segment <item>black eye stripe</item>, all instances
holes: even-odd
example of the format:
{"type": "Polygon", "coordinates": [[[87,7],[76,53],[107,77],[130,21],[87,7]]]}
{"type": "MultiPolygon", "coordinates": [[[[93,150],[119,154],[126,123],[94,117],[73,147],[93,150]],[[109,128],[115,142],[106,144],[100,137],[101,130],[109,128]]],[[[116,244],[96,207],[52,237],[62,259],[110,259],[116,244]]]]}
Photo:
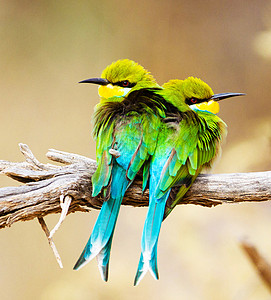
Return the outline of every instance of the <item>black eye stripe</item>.
{"type": "Polygon", "coordinates": [[[137,84],[135,83],[130,83],[129,81],[125,80],[121,81],[117,82],[111,84],[114,85],[115,85],[126,88],[131,88],[135,86],[137,84]],[[128,82],[128,84],[125,83],[128,82]]]}
{"type": "Polygon", "coordinates": [[[198,104],[200,103],[209,101],[209,99],[200,99],[193,97],[194,98],[189,98],[185,99],[185,103],[189,105],[198,104]]]}

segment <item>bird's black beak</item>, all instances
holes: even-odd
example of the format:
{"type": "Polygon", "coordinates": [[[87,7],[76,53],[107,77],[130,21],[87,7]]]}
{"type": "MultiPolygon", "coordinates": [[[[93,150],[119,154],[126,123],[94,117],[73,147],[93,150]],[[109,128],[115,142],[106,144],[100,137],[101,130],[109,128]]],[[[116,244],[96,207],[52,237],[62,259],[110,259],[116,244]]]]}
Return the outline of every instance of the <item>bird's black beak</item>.
{"type": "Polygon", "coordinates": [[[224,99],[237,96],[242,96],[247,94],[244,93],[222,93],[218,94],[214,94],[210,99],[211,100],[219,101],[224,99]]]}
{"type": "Polygon", "coordinates": [[[91,83],[101,85],[108,85],[110,83],[107,79],[101,78],[89,78],[91,79],[87,79],[79,82],[80,83],[91,83]]]}

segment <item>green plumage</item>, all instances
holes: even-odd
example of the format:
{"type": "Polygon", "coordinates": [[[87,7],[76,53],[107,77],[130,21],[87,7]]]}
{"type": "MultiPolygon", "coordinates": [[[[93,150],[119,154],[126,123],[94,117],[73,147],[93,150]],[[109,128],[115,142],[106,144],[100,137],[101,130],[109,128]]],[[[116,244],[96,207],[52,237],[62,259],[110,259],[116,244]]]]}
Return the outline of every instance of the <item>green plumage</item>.
{"type": "Polygon", "coordinates": [[[137,147],[128,166],[126,177],[132,181],[144,163],[143,172],[143,189],[145,189],[149,175],[149,156],[163,156],[170,148],[170,155],[163,169],[157,186],[155,195],[158,199],[174,185],[183,183],[177,196],[173,203],[167,203],[165,218],[181,199],[204,167],[208,167],[219,151],[220,142],[226,131],[226,125],[220,118],[210,112],[198,110],[194,111],[185,103],[185,99],[191,96],[204,99],[212,96],[213,92],[206,84],[196,78],[191,77],[183,81],[179,80],[172,80],[161,88],[146,88],[134,91],[125,97],[113,97],[101,102],[96,107],[94,117],[95,126],[93,132],[97,142],[96,152],[98,168],[92,179],[93,185],[93,197],[98,194],[109,185],[112,168],[112,156],[108,150],[114,147],[120,154],[129,149],[129,144],[137,143],[137,147]],[[122,136],[123,140],[128,140],[125,144],[116,146],[116,136],[122,136]],[[136,137],[136,141],[132,137],[136,137]]]}
{"type": "Polygon", "coordinates": [[[113,235],[122,199],[127,189],[140,171],[143,175],[142,191],[149,185],[149,206],[141,240],[141,254],[134,283],[136,286],[148,271],[158,280],[157,255],[158,239],[162,222],[182,199],[195,180],[198,175],[204,168],[208,168],[219,152],[222,139],[226,133],[226,125],[216,114],[219,109],[218,103],[210,103],[241,94],[228,93],[215,95],[210,87],[200,79],[192,77],[182,80],[172,80],[160,87],[155,81],[152,75],[141,66],[131,60],[120,60],[113,63],[104,70],[101,77],[88,79],[81,82],[99,84],[100,103],[95,107],[93,136],[96,140],[97,169],[92,178],[93,190],[93,196],[103,193],[105,200],[89,240],[74,268],[78,269],[96,256],[102,277],[106,282],[108,277],[108,266],[113,235]],[[171,188],[178,185],[179,190],[175,198],[170,197],[171,188]],[[196,106],[201,103],[205,105],[196,106]]]}
{"type": "MultiPolygon", "coordinates": [[[[179,122],[179,127],[172,132],[172,128],[165,128],[164,131],[165,140],[161,141],[164,145],[171,145],[172,149],[171,154],[166,163],[162,172],[156,191],[156,197],[159,198],[170,188],[176,184],[182,184],[176,198],[173,203],[168,203],[165,212],[165,218],[180,201],[203,168],[209,167],[219,151],[221,141],[226,132],[226,125],[222,120],[212,113],[198,111],[197,113],[193,111],[188,111],[184,113],[184,118],[179,122]],[[169,135],[171,139],[167,139],[169,135]]],[[[157,155],[162,154],[165,150],[161,147],[160,151],[156,153],[157,155]]]]}
{"type": "Polygon", "coordinates": [[[208,85],[197,78],[190,77],[185,80],[173,80],[163,86],[163,90],[156,90],[156,93],[164,99],[163,105],[166,107],[165,112],[165,117],[161,119],[161,124],[154,154],[150,157],[148,170],[149,174],[149,193],[150,195],[149,206],[144,226],[141,243],[141,254],[134,283],[136,286],[149,270],[155,279],[158,279],[157,256],[157,246],[160,229],[163,219],[167,217],[174,208],[182,199],[202,169],[209,166],[217,154],[219,149],[222,138],[226,131],[226,125],[221,119],[211,112],[200,110],[192,104],[208,101],[213,96],[213,92],[208,85]],[[169,196],[171,189],[176,185],[180,186],[176,198],[172,201],[169,196]]]}
{"type": "MultiPolygon", "coordinates": [[[[119,159],[125,168],[127,167],[126,175],[129,180],[133,180],[136,175],[145,162],[144,169],[147,170],[147,161],[149,156],[153,155],[156,148],[158,135],[160,128],[163,124],[161,120],[166,117],[166,107],[163,103],[164,99],[156,93],[160,88],[141,89],[134,91],[124,98],[122,97],[112,99],[110,98],[101,102],[96,106],[94,116],[94,127],[93,134],[96,141],[96,154],[98,167],[92,178],[93,188],[93,196],[97,195],[105,188],[109,186],[112,169],[112,156],[109,152],[110,149],[115,149],[119,154],[123,156],[130,151],[134,151],[131,160],[123,162],[123,157],[119,159]],[[118,142],[121,139],[121,143],[118,142]]],[[[143,185],[146,186],[148,172],[143,173],[143,185]]]]}
{"type": "Polygon", "coordinates": [[[209,167],[219,152],[221,142],[226,133],[226,124],[216,115],[211,112],[191,109],[185,100],[193,98],[202,99],[210,98],[213,94],[211,88],[206,84],[197,78],[190,77],[184,81],[178,80],[173,80],[163,86],[163,90],[159,92],[166,100],[177,107],[179,116],[175,120],[167,122],[163,127],[159,135],[158,144],[156,151],[155,156],[163,156],[170,148],[170,154],[163,168],[156,190],[155,196],[159,199],[172,187],[177,184],[181,186],[176,198],[172,203],[168,203],[165,212],[165,218],[181,200],[203,168],[209,167]]]}
{"type": "MultiPolygon", "coordinates": [[[[92,193],[94,197],[102,192],[105,199],[91,235],[82,253],[74,267],[76,270],[80,268],[93,258],[97,256],[98,266],[103,280],[107,281],[110,253],[114,231],[123,197],[127,189],[145,163],[144,170],[148,169],[147,162],[150,156],[154,153],[161,120],[165,114],[165,108],[160,100],[161,96],[155,94],[152,89],[157,90],[161,89],[149,72],[135,62],[127,60],[120,60],[109,65],[102,74],[102,78],[93,78],[82,81],[82,83],[94,83],[100,85],[99,92],[101,99],[100,103],[95,107],[93,136],[96,140],[96,154],[98,167],[92,178],[93,189],[92,193]]],[[[146,186],[148,175],[145,171],[145,177],[143,185],[146,186]]]]}

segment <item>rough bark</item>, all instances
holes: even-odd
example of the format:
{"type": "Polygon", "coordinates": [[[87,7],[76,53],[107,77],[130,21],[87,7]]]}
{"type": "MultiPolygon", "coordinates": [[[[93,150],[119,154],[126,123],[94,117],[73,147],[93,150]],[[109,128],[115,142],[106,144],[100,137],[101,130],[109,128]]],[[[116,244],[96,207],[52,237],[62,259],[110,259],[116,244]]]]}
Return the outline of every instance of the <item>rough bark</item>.
{"type": "MultiPolygon", "coordinates": [[[[72,197],[69,213],[79,211],[88,211],[92,209],[99,209],[102,203],[102,199],[91,196],[91,177],[96,169],[96,162],[86,157],[75,154],[68,153],[51,149],[46,156],[53,161],[59,162],[65,165],[61,166],[40,163],[34,156],[27,145],[20,144],[20,149],[25,157],[26,161],[17,163],[0,160],[0,172],[24,184],[16,187],[6,187],[0,188],[0,228],[6,227],[18,221],[24,221],[36,218],[40,218],[48,214],[61,212],[60,199],[66,196],[72,197]]],[[[204,175],[200,175],[184,198],[181,204],[192,204],[210,207],[225,203],[232,203],[258,201],[266,201],[271,199],[271,172],[259,172],[255,173],[226,174],[204,175]]],[[[140,206],[148,206],[148,190],[142,195],[141,187],[142,181],[138,176],[127,192],[123,201],[123,205],[140,206]]],[[[172,189],[170,197],[174,198],[178,190],[178,187],[172,189]]]]}

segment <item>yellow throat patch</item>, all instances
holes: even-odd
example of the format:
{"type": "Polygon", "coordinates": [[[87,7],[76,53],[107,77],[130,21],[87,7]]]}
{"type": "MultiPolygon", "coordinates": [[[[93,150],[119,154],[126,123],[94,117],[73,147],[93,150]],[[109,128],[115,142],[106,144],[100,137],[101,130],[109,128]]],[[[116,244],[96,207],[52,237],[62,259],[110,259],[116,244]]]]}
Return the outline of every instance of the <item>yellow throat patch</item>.
{"type": "Polygon", "coordinates": [[[124,96],[128,91],[127,92],[125,91],[126,89],[116,85],[108,84],[109,85],[101,86],[98,88],[98,92],[100,97],[103,98],[107,99],[116,96],[124,96]]]}
{"type": "Polygon", "coordinates": [[[210,112],[214,114],[217,114],[219,111],[219,103],[215,101],[211,100],[207,102],[203,102],[199,104],[195,104],[196,107],[201,110],[205,110],[210,112]]]}

